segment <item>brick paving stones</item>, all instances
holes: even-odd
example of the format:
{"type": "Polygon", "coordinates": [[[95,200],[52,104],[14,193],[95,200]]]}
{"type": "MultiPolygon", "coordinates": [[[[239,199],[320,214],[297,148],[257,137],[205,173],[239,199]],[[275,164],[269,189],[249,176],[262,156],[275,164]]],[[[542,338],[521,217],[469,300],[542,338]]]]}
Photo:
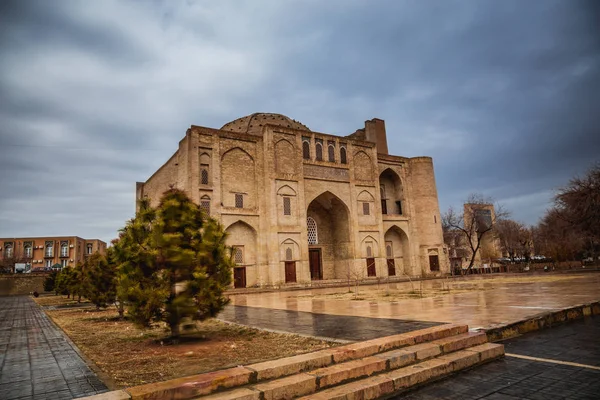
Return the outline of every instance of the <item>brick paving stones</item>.
{"type": "Polygon", "coordinates": [[[0,399],[6,400],[45,399],[68,399],[87,396],[107,391],[106,387],[89,368],[64,336],[63,332],[54,325],[40,308],[28,296],[0,297],[0,399]]]}

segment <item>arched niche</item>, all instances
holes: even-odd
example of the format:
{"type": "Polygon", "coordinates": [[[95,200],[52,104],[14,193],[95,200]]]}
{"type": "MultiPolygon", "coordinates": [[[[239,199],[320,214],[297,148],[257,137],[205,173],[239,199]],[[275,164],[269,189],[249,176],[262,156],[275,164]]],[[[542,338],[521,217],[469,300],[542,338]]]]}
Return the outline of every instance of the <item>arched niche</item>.
{"type": "Polygon", "coordinates": [[[410,245],[408,235],[398,226],[395,225],[388,229],[384,236],[385,242],[386,259],[388,260],[388,267],[393,262],[397,275],[404,274],[410,275],[412,271],[410,263],[411,258],[410,251],[410,245]]]}
{"type": "Polygon", "coordinates": [[[402,182],[398,174],[394,170],[387,168],[380,174],[379,178],[381,202],[382,213],[389,215],[406,215],[407,208],[405,203],[404,192],[402,182]]]}

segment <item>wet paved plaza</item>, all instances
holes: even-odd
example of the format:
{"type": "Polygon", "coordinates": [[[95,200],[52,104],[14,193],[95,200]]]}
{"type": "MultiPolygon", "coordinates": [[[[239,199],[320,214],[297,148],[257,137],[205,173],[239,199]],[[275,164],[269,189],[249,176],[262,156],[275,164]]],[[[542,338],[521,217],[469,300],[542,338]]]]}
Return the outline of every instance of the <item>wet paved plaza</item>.
{"type": "Polygon", "coordinates": [[[291,332],[298,334],[351,341],[360,341],[372,339],[379,337],[417,330],[441,324],[427,321],[408,321],[396,319],[388,319],[342,316],[283,310],[273,310],[261,308],[238,306],[229,306],[218,317],[223,320],[238,323],[243,325],[278,331],[291,332]]]}
{"type": "Polygon", "coordinates": [[[455,399],[516,400],[520,399],[535,400],[579,400],[600,398],[600,369],[600,356],[600,317],[596,316],[545,330],[531,333],[503,342],[507,356],[503,359],[452,376],[446,379],[396,397],[395,400],[430,400],[435,399],[446,400],[455,399]],[[535,357],[539,360],[523,359],[511,355],[535,357]],[[564,365],[560,362],[574,362],[581,366],[564,365]]]}
{"type": "Polygon", "coordinates": [[[0,297],[0,399],[7,400],[20,399],[68,399],[96,394],[108,390],[105,386],[89,368],[62,333],[49,319],[43,311],[28,296],[0,297]]]}
{"type": "MultiPolygon", "coordinates": [[[[422,281],[423,289],[439,289],[443,284],[458,289],[478,289],[463,293],[452,294],[431,298],[422,298],[393,301],[340,300],[322,296],[330,294],[348,292],[345,287],[244,294],[233,295],[231,305],[238,306],[304,312],[308,313],[390,319],[398,319],[408,321],[460,323],[468,324],[470,328],[486,327],[497,324],[519,321],[537,314],[567,307],[600,300],[600,272],[589,272],[580,274],[514,275],[476,276],[454,279],[446,281],[438,280],[422,281]]],[[[404,290],[408,291],[412,288],[409,282],[389,284],[391,289],[404,290]]],[[[379,288],[375,285],[361,287],[359,292],[376,291],[384,291],[387,285],[382,284],[379,288]]],[[[415,282],[414,287],[419,289],[419,283],[415,282]]]]}

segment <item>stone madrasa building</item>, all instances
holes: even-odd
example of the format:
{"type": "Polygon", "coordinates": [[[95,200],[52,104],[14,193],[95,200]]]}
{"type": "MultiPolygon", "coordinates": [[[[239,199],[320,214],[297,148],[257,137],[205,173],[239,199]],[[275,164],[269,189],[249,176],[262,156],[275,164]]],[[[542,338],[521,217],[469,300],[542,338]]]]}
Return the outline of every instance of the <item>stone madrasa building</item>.
{"type": "Polygon", "coordinates": [[[275,286],[291,282],[306,283],[316,280],[344,280],[362,277],[414,276],[449,273],[449,264],[444,243],[432,159],[428,157],[407,158],[388,154],[385,124],[381,119],[366,120],[365,127],[347,136],[337,136],[312,131],[301,123],[279,114],[257,113],[231,121],[218,129],[191,125],[174,155],[145,182],[137,182],[136,198],[149,197],[153,206],[157,205],[163,192],[173,187],[185,190],[206,212],[221,221],[229,235],[228,244],[232,245],[236,266],[234,273],[234,287],[275,286]]]}

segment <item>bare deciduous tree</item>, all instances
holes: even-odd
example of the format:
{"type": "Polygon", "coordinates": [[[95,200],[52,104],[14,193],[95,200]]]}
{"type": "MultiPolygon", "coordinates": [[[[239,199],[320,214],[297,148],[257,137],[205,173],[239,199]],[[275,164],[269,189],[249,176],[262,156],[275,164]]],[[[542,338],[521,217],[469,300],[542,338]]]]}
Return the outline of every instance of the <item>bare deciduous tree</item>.
{"type": "Polygon", "coordinates": [[[503,251],[508,254],[509,258],[514,261],[516,257],[521,257],[528,261],[531,255],[531,230],[521,223],[510,219],[505,219],[503,220],[499,220],[496,225],[496,233],[503,251]]]}
{"type": "Polygon", "coordinates": [[[458,212],[451,206],[447,212],[442,215],[442,226],[445,233],[445,237],[450,237],[454,236],[463,239],[461,243],[470,250],[470,261],[465,273],[469,272],[474,265],[476,256],[481,247],[483,240],[494,235],[494,229],[499,221],[508,217],[509,213],[500,205],[493,205],[493,200],[480,194],[472,194],[468,196],[463,208],[463,212],[458,212]]]}

